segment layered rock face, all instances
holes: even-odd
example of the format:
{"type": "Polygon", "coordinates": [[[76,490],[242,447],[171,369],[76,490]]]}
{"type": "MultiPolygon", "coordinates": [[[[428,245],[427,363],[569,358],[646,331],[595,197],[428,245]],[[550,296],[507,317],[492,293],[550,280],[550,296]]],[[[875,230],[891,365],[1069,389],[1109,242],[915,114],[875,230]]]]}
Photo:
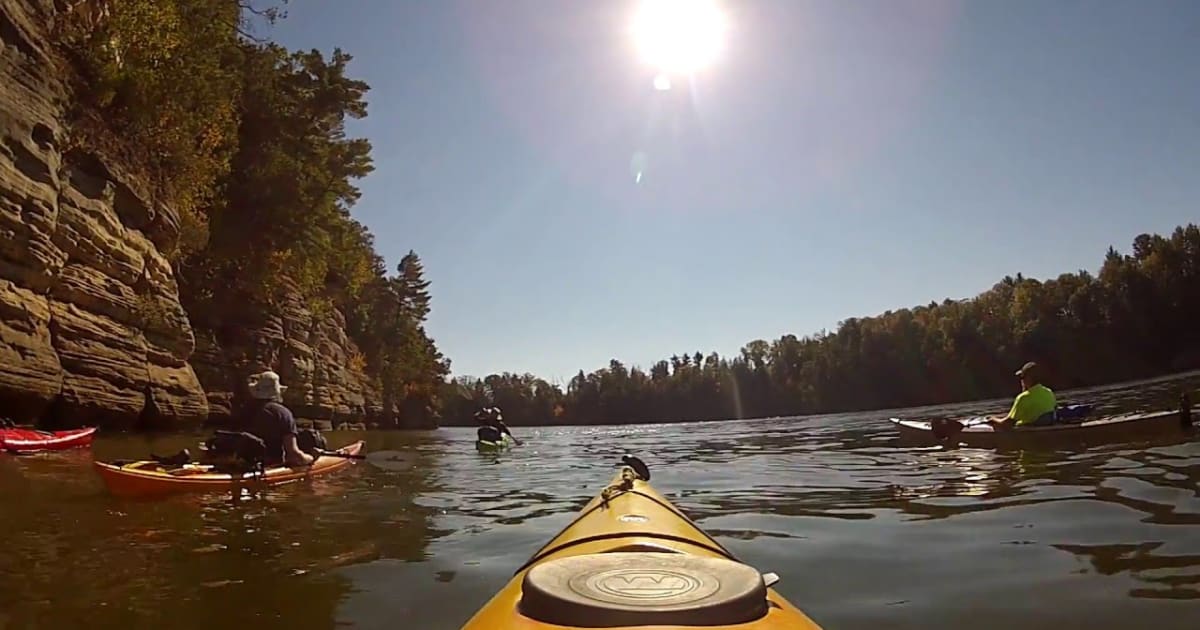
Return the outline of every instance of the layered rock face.
{"type": "Polygon", "coordinates": [[[97,156],[64,148],[67,139],[62,124],[68,94],[47,48],[44,30],[54,14],[49,2],[0,0],[0,335],[0,414],[21,421],[40,421],[46,425],[81,425],[165,427],[202,420],[209,412],[204,393],[188,361],[196,342],[180,301],[172,267],[161,252],[171,247],[178,235],[178,216],[169,208],[151,201],[142,184],[122,174],[118,167],[97,156]]]}
{"type": "Polygon", "coordinates": [[[225,305],[210,312],[185,312],[172,266],[162,252],[172,250],[179,236],[179,215],[168,206],[154,201],[145,182],[125,174],[119,161],[70,147],[65,123],[70,97],[63,71],[49,46],[48,29],[57,15],[54,0],[0,0],[0,417],[49,427],[97,424],[106,427],[161,429],[228,421],[244,392],[248,374],[274,368],[289,387],[284,400],[299,417],[331,425],[380,419],[380,397],[362,370],[361,354],[346,335],[344,317],[337,311],[315,315],[296,294],[280,307],[271,307],[235,287],[219,287],[225,305]]]}
{"type": "Polygon", "coordinates": [[[349,422],[360,422],[379,413],[378,398],[357,360],[360,352],[345,333],[345,322],[340,312],[333,310],[327,314],[314,315],[294,292],[281,306],[273,308],[257,302],[251,292],[238,292],[239,298],[212,312],[199,311],[192,314],[198,333],[197,349],[192,362],[208,394],[211,422],[225,424],[245,394],[247,376],[268,368],[277,371],[286,387],[284,401],[299,418],[321,421],[334,426],[349,422]]]}

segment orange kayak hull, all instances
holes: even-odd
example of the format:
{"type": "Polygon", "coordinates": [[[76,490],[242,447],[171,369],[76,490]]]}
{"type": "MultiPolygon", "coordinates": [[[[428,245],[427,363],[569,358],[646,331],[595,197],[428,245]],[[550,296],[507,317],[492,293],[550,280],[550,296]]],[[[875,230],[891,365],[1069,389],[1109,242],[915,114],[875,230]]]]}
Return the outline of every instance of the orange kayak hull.
{"type": "MultiPolygon", "coordinates": [[[[180,468],[168,469],[153,461],[139,461],[120,465],[94,461],[95,469],[111,493],[118,496],[131,497],[159,496],[179,493],[228,491],[243,489],[259,489],[302,480],[335,472],[351,465],[353,460],[339,457],[321,456],[309,467],[277,467],[268,469],[261,475],[251,473],[238,476],[222,473],[212,472],[208,466],[190,464],[180,468]]],[[[362,440],[336,450],[341,454],[358,455],[365,445],[362,440]]]]}

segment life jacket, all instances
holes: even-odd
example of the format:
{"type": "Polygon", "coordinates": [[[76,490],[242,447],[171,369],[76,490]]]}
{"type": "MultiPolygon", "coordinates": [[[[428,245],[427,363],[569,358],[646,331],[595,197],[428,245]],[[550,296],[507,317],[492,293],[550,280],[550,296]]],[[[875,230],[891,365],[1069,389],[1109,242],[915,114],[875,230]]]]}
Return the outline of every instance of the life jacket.
{"type": "Polygon", "coordinates": [[[218,430],[203,444],[211,464],[219,471],[230,473],[261,472],[265,469],[267,452],[265,442],[256,435],[245,432],[218,430]]]}
{"type": "Polygon", "coordinates": [[[498,428],[491,425],[486,425],[477,429],[477,436],[478,440],[488,442],[499,442],[503,440],[503,432],[498,428]]]}
{"type": "Polygon", "coordinates": [[[299,450],[315,457],[318,456],[318,451],[328,450],[326,439],[320,431],[314,428],[309,429],[300,429],[297,434],[297,445],[299,450]]]}

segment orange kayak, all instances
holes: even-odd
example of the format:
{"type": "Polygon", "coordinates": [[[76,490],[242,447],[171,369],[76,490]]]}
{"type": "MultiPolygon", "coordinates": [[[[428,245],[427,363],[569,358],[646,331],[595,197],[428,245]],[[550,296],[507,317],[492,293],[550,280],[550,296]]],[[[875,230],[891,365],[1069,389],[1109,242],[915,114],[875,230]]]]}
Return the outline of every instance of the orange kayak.
{"type": "Polygon", "coordinates": [[[712,630],[820,629],[814,622],[770,587],[778,578],[746,566],[653,489],[648,482],[649,474],[640,460],[627,467],[572,522],[523,565],[505,587],[469,620],[462,630],[525,630],[635,627],[645,630],[703,627],[712,630]]]}
{"type": "MultiPolygon", "coordinates": [[[[162,495],[186,492],[205,492],[235,490],[242,488],[257,489],[305,479],[334,472],[351,465],[352,459],[333,456],[320,456],[311,466],[269,468],[261,474],[249,473],[238,475],[214,472],[211,466],[200,464],[188,464],[178,467],[168,467],[154,461],[139,461],[121,464],[115,463],[94,462],[95,469],[113,495],[137,497],[162,495]]],[[[364,445],[364,441],[358,441],[335,451],[345,455],[358,455],[364,445]]]]}

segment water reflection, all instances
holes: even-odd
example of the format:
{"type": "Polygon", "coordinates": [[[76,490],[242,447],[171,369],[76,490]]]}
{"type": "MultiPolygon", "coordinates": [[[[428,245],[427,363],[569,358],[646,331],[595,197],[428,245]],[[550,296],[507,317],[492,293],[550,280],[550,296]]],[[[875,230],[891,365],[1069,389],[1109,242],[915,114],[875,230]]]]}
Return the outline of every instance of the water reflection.
{"type": "MultiPolygon", "coordinates": [[[[474,451],[472,430],[448,429],[425,433],[368,433],[369,449],[411,452],[414,466],[386,471],[364,464],[328,477],[248,496],[198,495],[145,502],[110,499],[90,469],[90,452],[0,459],[0,541],[0,605],[10,627],[114,626],[196,628],[229,623],[262,628],[326,628],[338,623],[364,628],[456,628],[495,592],[528,555],[566,524],[612,475],[622,454],[635,453],[650,462],[656,487],[747,562],[783,575],[779,590],[828,628],[883,626],[892,628],[1049,626],[1193,628],[1179,601],[1200,598],[1200,444],[1183,438],[1074,449],[1000,451],[902,446],[885,420],[892,412],[824,417],[655,426],[557,427],[521,431],[526,445],[491,455],[474,451]]],[[[1200,377],[1069,395],[1117,411],[1171,406],[1181,383],[1194,388],[1200,377]]],[[[135,457],[195,443],[195,436],[121,438],[104,435],[94,448],[98,458],[135,457]]],[[[995,412],[999,402],[904,411],[905,416],[946,417],[995,412]]],[[[330,436],[336,445],[362,436],[330,436]]]]}
{"type": "MultiPolygon", "coordinates": [[[[857,622],[886,619],[891,627],[947,627],[962,606],[985,608],[994,597],[1038,599],[1057,581],[1079,575],[1070,561],[1121,540],[1179,545],[1187,530],[1156,526],[1195,523],[1198,448],[1186,439],[1071,450],[1012,451],[902,447],[880,414],[666,426],[546,429],[523,448],[481,462],[453,455],[453,442],[469,438],[447,430],[443,499],[458,498],[462,503],[437,519],[455,530],[433,542],[428,576],[452,569],[468,609],[424,614],[431,627],[456,627],[500,586],[527,554],[564,525],[607,479],[620,455],[630,451],[652,462],[656,486],[713,533],[752,562],[785,572],[784,593],[831,627],[855,627],[857,622]],[[965,583],[977,584],[979,593],[947,599],[965,583]],[[914,587],[911,573],[931,573],[914,587]],[[910,608],[899,621],[894,608],[910,608]],[[813,565],[820,565],[819,578],[811,578],[813,565]]],[[[1156,627],[1188,627],[1172,610],[1140,607],[1146,585],[1124,588],[1125,598],[1105,596],[1103,605],[1076,603],[1074,614],[1100,628],[1152,621],[1156,627]]],[[[1159,381],[1138,390],[1091,391],[1073,396],[1108,410],[1123,411],[1171,406],[1180,383],[1159,381]]],[[[1170,597],[1195,597],[1196,557],[1182,553],[1178,565],[1147,561],[1145,571],[1130,574],[1171,585],[1170,597]]],[[[1043,617],[1036,607],[1023,618],[1011,610],[995,611],[993,623],[964,615],[974,626],[1005,627],[1043,617]]],[[[992,404],[934,409],[931,416],[961,416],[995,411],[992,404]]],[[[1099,597],[1113,587],[1108,583],[1073,584],[1083,598],[1099,597]]],[[[412,567],[390,575],[395,581],[415,579],[423,572],[412,567]]],[[[417,597],[452,596],[432,586],[418,589],[417,597]]],[[[374,616],[348,604],[342,611],[354,610],[369,622],[374,616]]]]}
{"type": "Polygon", "coordinates": [[[1134,597],[1170,599],[1200,599],[1200,572],[1196,571],[1200,564],[1200,554],[1169,555],[1154,553],[1165,545],[1159,541],[1137,544],[1089,545],[1059,544],[1054,547],[1087,559],[1095,571],[1103,575],[1130,574],[1148,586],[1130,589],[1129,596],[1134,597]],[[1191,569],[1186,572],[1176,571],[1180,569],[1191,569]]]}
{"type": "MultiPolygon", "coordinates": [[[[137,501],[110,498],[90,469],[91,454],[84,450],[60,455],[0,459],[0,489],[5,499],[4,518],[0,520],[0,567],[0,606],[10,627],[147,627],[180,628],[242,627],[327,628],[353,584],[340,570],[381,558],[425,559],[426,544],[438,534],[431,526],[432,511],[414,499],[433,487],[437,453],[408,444],[400,445],[416,453],[418,465],[400,473],[378,471],[361,464],[346,472],[252,494],[203,494],[137,501]]],[[[97,447],[97,457],[138,457],[152,448],[165,452],[194,442],[191,436],[160,438],[149,444],[143,439],[107,436],[97,447]]]]}

